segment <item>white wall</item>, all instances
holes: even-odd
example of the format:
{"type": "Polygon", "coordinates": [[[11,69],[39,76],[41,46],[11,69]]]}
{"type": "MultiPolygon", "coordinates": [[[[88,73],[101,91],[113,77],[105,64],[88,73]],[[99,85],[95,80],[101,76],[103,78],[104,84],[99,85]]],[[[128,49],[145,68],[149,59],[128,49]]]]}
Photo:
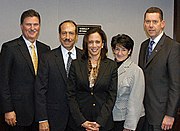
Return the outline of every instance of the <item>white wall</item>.
{"type": "MultiPolygon", "coordinates": [[[[38,11],[41,15],[42,19],[41,32],[39,38],[39,40],[44,42],[48,44],[53,48],[58,47],[60,43],[58,39],[58,24],[67,19],[72,19],[78,24],[101,24],[102,28],[106,33],[108,38],[109,50],[108,54],[110,58],[114,58],[113,57],[110,46],[110,41],[113,35],[125,33],[129,35],[134,39],[135,43],[134,51],[132,57],[135,62],[137,62],[138,55],[141,42],[147,38],[145,35],[143,28],[143,17],[145,10],[151,6],[158,6],[163,10],[164,14],[164,18],[166,21],[166,26],[165,31],[169,36],[173,37],[173,20],[174,0],[0,0],[0,47],[1,48],[2,43],[10,40],[20,36],[21,32],[19,25],[20,23],[19,21],[21,13],[25,10],[32,8],[38,11]]],[[[77,46],[81,47],[82,40],[82,36],[79,36],[79,40],[77,46]]]]}

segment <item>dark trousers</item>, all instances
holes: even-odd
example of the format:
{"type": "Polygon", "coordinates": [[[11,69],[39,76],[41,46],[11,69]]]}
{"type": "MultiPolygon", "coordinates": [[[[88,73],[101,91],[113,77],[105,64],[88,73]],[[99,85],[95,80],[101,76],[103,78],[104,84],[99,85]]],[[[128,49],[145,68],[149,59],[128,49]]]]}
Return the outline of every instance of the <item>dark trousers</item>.
{"type": "MultiPolygon", "coordinates": [[[[143,126],[143,131],[165,131],[161,129],[161,125],[152,125],[147,121],[149,120],[145,119],[144,128],[143,126]]],[[[170,131],[174,131],[174,129],[170,129],[172,130],[167,130],[170,131]]]]}
{"type": "Polygon", "coordinates": [[[34,123],[29,126],[18,126],[20,125],[13,126],[9,126],[9,125],[5,123],[5,130],[3,131],[39,131],[38,127],[39,129],[38,124],[39,123],[34,123]]]}
{"type": "Polygon", "coordinates": [[[5,131],[4,116],[1,114],[0,115],[0,131],[5,131]]]}
{"type": "MultiPolygon", "coordinates": [[[[112,131],[123,131],[124,127],[124,122],[126,121],[114,121],[114,126],[112,131]]],[[[136,131],[144,131],[143,128],[144,122],[145,120],[145,116],[141,117],[139,121],[137,126],[136,131]]]]}

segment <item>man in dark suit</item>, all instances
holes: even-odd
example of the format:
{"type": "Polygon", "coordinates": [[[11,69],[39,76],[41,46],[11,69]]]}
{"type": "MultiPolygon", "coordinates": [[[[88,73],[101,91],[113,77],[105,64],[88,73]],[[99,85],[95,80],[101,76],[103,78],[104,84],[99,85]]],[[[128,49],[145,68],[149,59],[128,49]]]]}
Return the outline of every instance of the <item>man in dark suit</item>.
{"type": "Polygon", "coordinates": [[[151,7],[145,12],[144,17],[144,28],[147,34],[150,38],[144,41],[141,46],[139,57],[139,66],[144,70],[146,87],[144,103],[145,107],[146,119],[146,129],[143,131],[154,131],[171,130],[174,123],[175,118],[177,110],[178,101],[180,96],[180,44],[173,40],[164,33],[163,30],[165,26],[165,22],[163,19],[163,14],[162,10],[156,7],[151,7]]]}
{"type": "Polygon", "coordinates": [[[59,25],[59,39],[61,44],[58,48],[54,49],[45,55],[44,56],[40,64],[40,68],[38,72],[35,88],[36,116],[36,120],[39,121],[39,127],[40,131],[48,130],[53,131],[64,131],[66,128],[68,120],[69,112],[69,110],[66,97],[66,85],[68,69],[68,62],[69,52],[71,52],[71,59],[76,59],[80,57],[81,55],[81,50],[74,46],[77,41],[78,34],[77,33],[77,26],[74,21],[68,20],[63,22],[59,25]]]}
{"type": "Polygon", "coordinates": [[[20,37],[5,43],[2,46],[1,54],[0,69],[1,74],[0,77],[0,83],[1,103],[2,103],[1,107],[5,118],[5,122],[7,123],[7,131],[34,131],[38,130],[37,124],[35,124],[34,119],[35,112],[34,107],[34,85],[38,62],[42,54],[50,50],[50,47],[36,40],[38,39],[40,28],[40,22],[41,22],[39,13],[34,10],[30,9],[31,10],[24,11],[21,16],[20,26],[22,31],[22,35],[20,37]]]}

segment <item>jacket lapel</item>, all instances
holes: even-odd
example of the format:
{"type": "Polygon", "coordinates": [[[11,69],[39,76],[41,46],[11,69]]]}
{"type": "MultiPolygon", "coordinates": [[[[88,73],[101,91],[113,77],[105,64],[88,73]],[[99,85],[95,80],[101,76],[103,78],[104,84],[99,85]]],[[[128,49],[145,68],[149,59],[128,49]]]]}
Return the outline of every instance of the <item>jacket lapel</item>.
{"type": "Polygon", "coordinates": [[[106,59],[102,60],[101,60],[100,64],[99,71],[96,82],[95,81],[95,86],[96,86],[103,76],[105,71],[106,71],[107,66],[108,68],[108,63],[106,59]]]}
{"type": "Polygon", "coordinates": [[[146,66],[149,64],[158,53],[161,49],[162,49],[165,38],[165,34],[164,34],[157,44],[152,53],[150,57],[149,58],[149,59],[146,64],[146,66]]]}
{"type": "Polygon", "coordinates": [[[75,47],[76,51],[77,58],[76,56],[77,59],[81,59],[82,54],[82,50],[78,49],[80,48],[75,47]]]}
{"type": "Polygon", "coordinates": [[[124,74],[126,71],[130,66],[133,62],[132,63],[130,56],[128,59],[124,61],[120,67],[118,69],[118,76],[124,74]]]}
{"type": "Polygon", "coordinates": [[[19,44],[19,48],[23,57],[24,57],[27,62],[30,69],[35,76],[35,74],[34,69],[30,54],[28,49],[26,45],[24,39],[23,41],[22,35],[19,39],[18,46],[19,44]]]}
{"type": "Polygon", "coordinates": [[[83,82],[84,80],[86,83],[86,88],[87,86],[90,90],[89,86],[89,82],[88,73],[88,69],[87,64],[88,66],[88,60],[84,60],[80,58],[79,63],[79,65],[78,65],[80,68],[81,72],[80,72],[82,75],[83,82]]]}
{"type": "Polygon", "coordinates": [[[65,81],[67,80],[66,72],[64,62],[61,50],[60,46],[59,48],[56,49],[55,54],[55,61],[58,67],[59,71],[60,72],[62,76],[65,81]]]}
{"type": "Polygon", "coordinates": [[[41,57],[42,51],[42,47],[40,45],[38,41],[36,41],[37,51],[38,57],[38,61],[41,57]]]}

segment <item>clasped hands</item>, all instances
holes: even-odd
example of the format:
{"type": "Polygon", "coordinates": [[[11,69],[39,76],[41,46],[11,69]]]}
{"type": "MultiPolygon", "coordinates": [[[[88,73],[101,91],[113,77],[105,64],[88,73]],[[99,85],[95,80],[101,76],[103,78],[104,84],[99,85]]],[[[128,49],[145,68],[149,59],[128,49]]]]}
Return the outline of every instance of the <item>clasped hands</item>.
{"type": "Polygon", "coordinates": [[[99,124],[95,122],[86,121],[82,124],[82,128],[83,126],[86,130],[87,131],[99,131],[100,125],[99,124]]]}

